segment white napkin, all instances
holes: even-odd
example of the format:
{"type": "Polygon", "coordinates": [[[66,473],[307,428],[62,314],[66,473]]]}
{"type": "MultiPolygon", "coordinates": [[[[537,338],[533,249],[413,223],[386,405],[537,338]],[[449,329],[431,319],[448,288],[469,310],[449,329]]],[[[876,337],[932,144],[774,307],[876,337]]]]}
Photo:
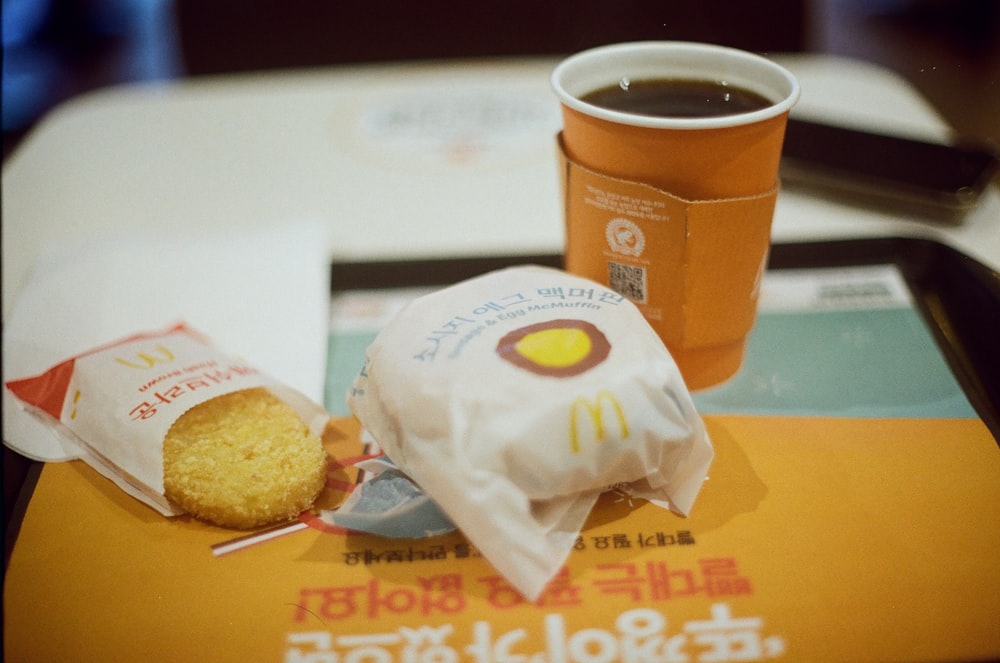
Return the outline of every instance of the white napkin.
{"type": "MultiPolygon", "coordinates": [[[[264,372],[322,404],[329,302],[329,258],[324,230],[315,224],[249,230],[236,236],[228,232],[208,232],[178,236],[159,233],[137,233],[129,236],[54,243],[44,248],[3,329],[3,381],[35,375],[72,356],[136,332],[158,329],[182,320],[209,336],[220,349],[245,359],[264,372]]],[[[7,389],[3,390],[3,440],[6,445],[31,459],[57,461],[79,457],[78,449],[67,448],[47,426],[23,410],[7,389]]]]}

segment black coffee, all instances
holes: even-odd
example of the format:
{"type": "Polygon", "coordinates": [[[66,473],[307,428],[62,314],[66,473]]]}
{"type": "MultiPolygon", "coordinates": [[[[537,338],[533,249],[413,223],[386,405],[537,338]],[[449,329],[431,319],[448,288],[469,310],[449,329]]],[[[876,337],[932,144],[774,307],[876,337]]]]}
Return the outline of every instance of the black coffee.
{"type": "Polygon", "coordinates": [[[624,80],[620,83],[601,88],[580,98],[584,101],[607,109],[637,114],[673,118],[690,118],[724,116],[750,112],[768,107],[773,104],[758,93],[739,87],[712,81],[681,79],[657,79],[630,81],[624,80]]]}

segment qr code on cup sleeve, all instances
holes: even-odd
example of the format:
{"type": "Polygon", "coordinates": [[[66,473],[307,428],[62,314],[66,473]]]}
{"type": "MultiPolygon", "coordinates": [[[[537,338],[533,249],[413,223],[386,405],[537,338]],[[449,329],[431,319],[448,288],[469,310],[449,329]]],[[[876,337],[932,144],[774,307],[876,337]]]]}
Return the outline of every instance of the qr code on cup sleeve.
{"type": "Polygon", "coordinates": [[[608,262],[608,282],[611,289],[637,303],[647,303],[646,268],[613,262],[608,262]]]}

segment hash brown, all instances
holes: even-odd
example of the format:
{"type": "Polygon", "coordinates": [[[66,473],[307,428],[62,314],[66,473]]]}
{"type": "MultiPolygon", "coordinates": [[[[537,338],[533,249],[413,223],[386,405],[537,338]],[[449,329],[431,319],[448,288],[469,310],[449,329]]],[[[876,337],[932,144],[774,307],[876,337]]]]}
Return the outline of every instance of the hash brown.
{"type": "Polygon", "coordinates": [[[327,457],[320,438],[312,433],[294,410],[264,387],[233,392],[204,402],[185,412],[170,428],[164,440],[163,449],[165,495],[195,517],[226,527],[250,529],[294,518],[312,505],[325,484],[327,457]]]}

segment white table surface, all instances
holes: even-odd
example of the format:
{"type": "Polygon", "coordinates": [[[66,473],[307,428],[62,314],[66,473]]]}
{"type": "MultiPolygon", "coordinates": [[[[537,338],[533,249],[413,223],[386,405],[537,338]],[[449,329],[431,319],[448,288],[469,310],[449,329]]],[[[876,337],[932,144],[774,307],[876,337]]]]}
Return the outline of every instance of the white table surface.
{"type": "MultiPolygon", "coordinates": [[[[3,175],[3,319],[43,244],[54,239],[118,236],[147,228],[182,233],[315,223],[324,227],[331,259],[558,252],[563,240],[553,139],[561,120],[547,81],[554,59],[529,59],[363,66],[212,78],[106,89],[69,102],[46,118],[5,164],[3,175]]],[[[794,114],[933,139],[947,139],[949,131],[939,114],[906,83],[888,70],[858,61],[815,55],[775,56],[798,76],[804,92],[794,114]]],[[[954,246],[993,267],[1000,267],[1000,200],[995,188],[959,226],[932,224],[783,191],[775,216],[774,241],[895,235],[929,237],[954,246]]]]}

